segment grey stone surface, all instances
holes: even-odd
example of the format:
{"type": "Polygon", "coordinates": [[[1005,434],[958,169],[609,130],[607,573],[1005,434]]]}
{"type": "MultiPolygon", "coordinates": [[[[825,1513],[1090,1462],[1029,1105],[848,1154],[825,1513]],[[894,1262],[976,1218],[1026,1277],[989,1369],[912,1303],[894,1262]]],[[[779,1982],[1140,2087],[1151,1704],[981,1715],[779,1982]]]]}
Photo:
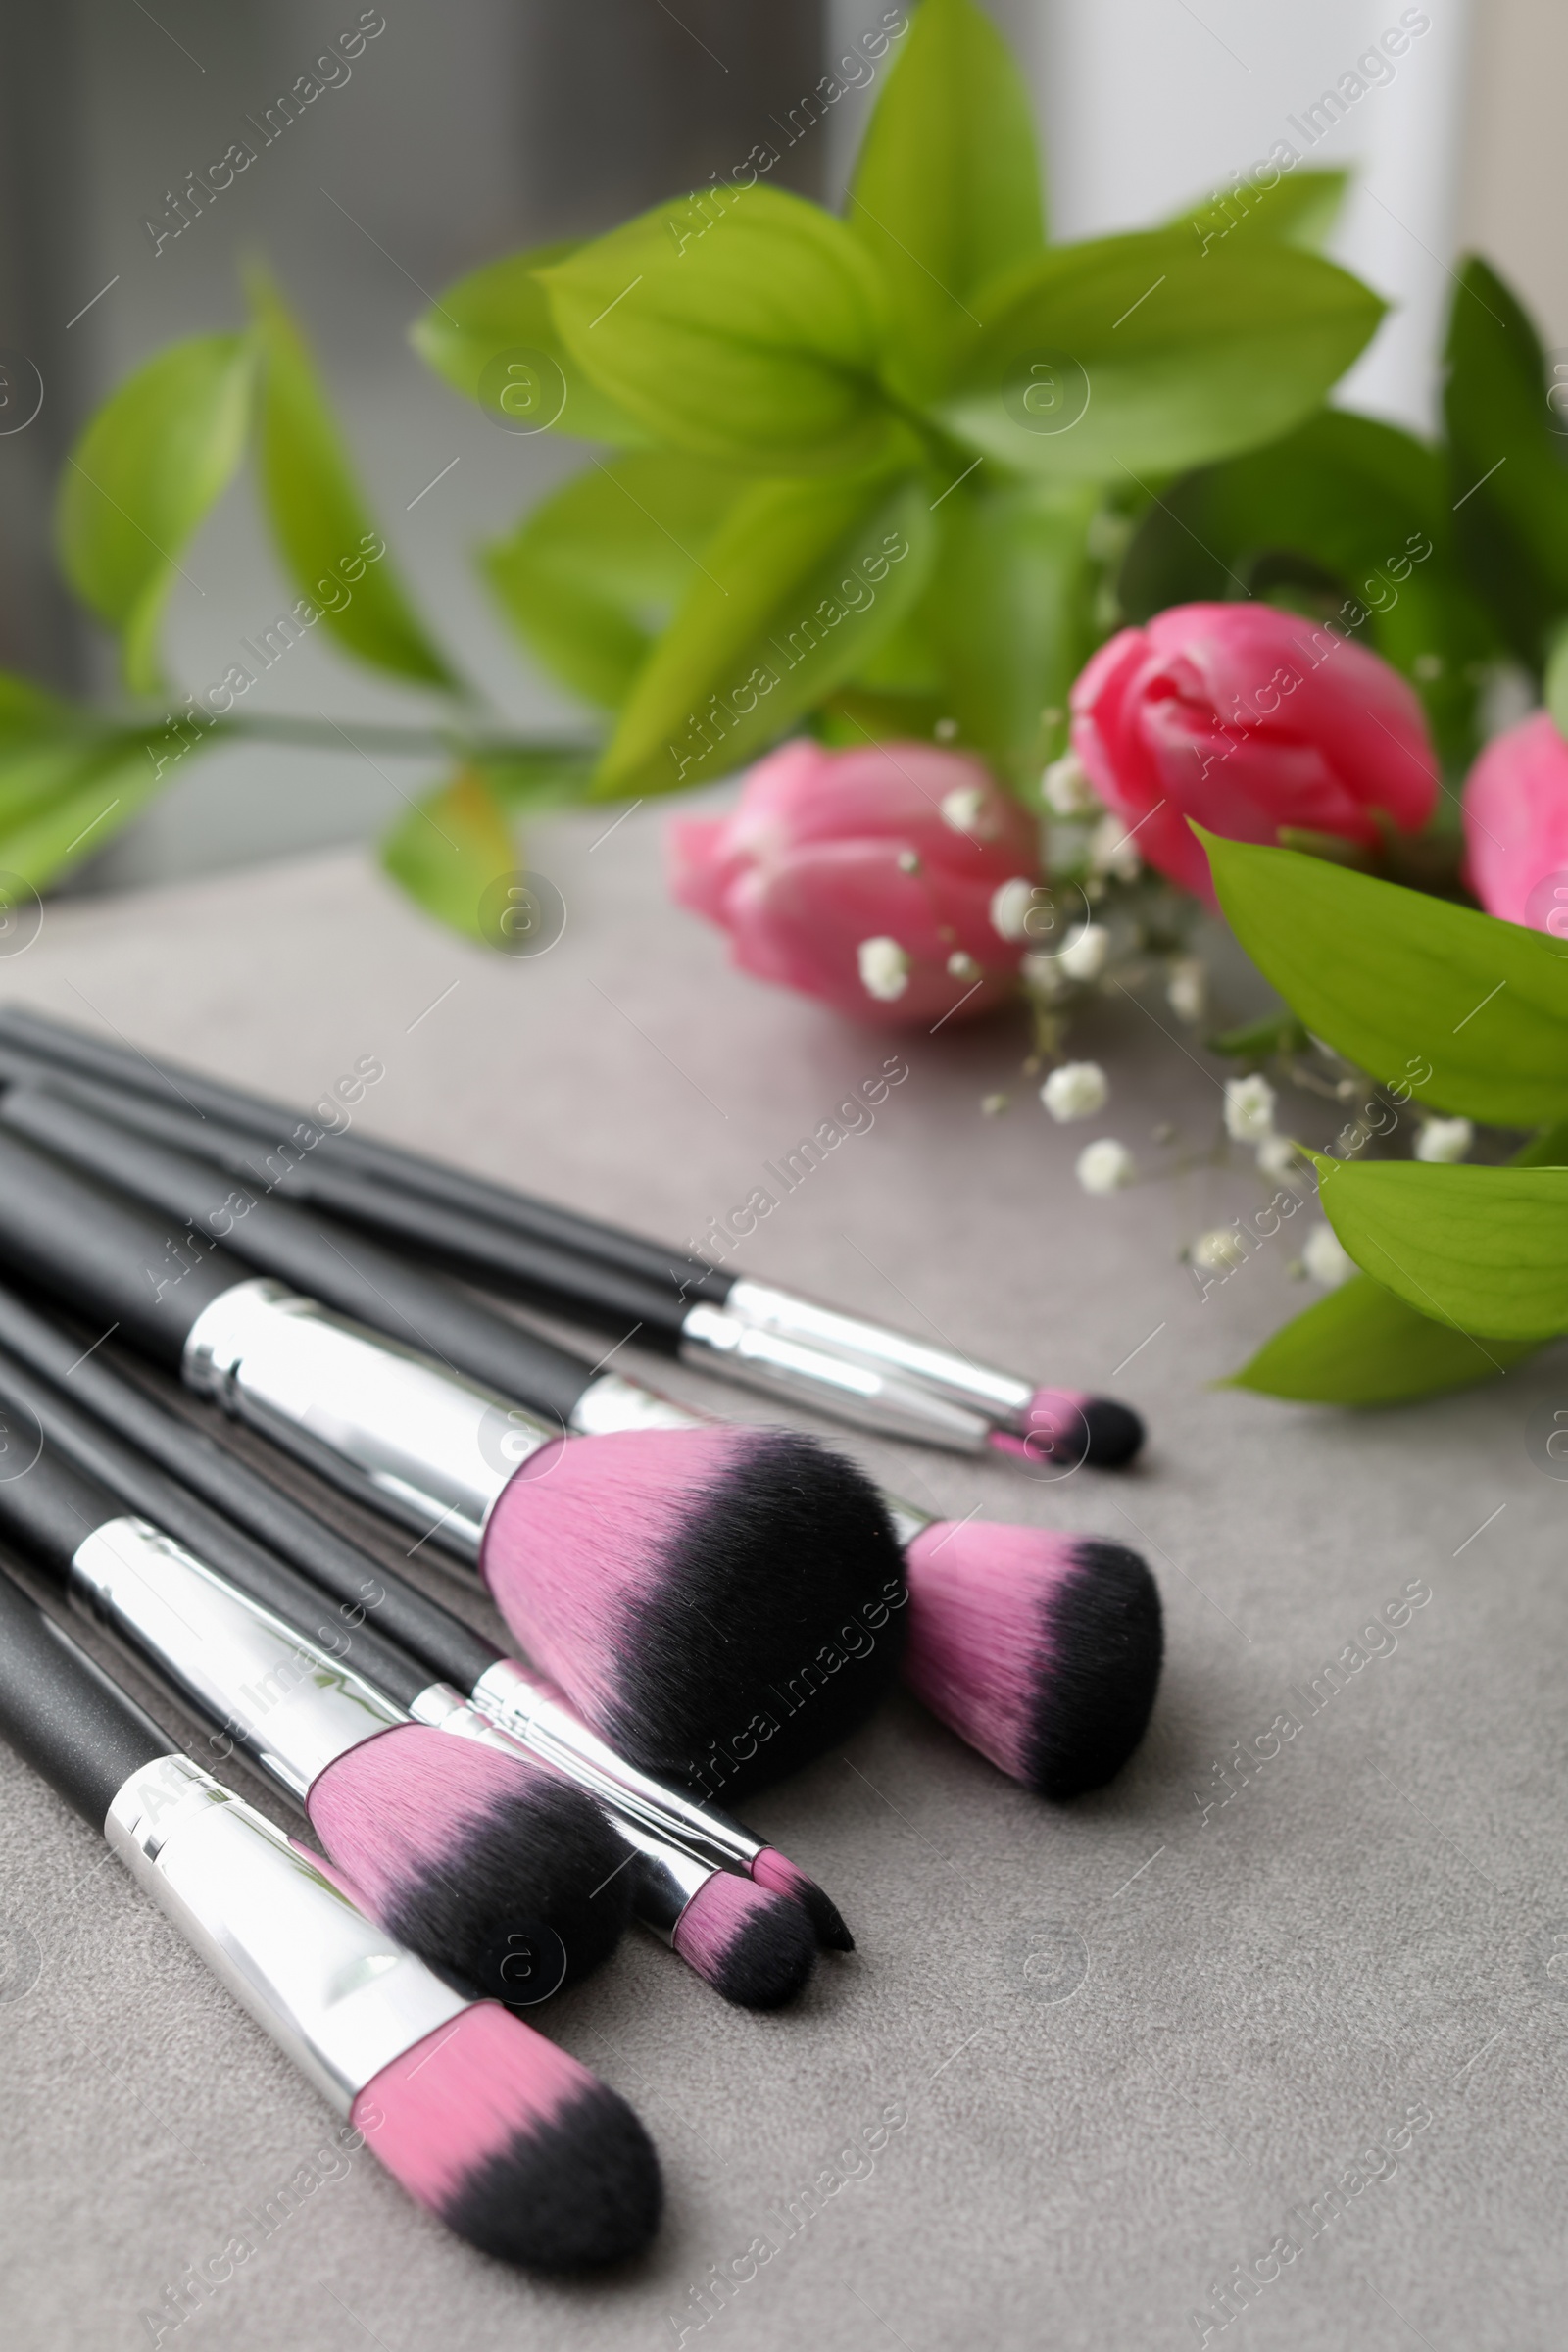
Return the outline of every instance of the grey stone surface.
{"type": "MultiPolygon", "coordinates": [[[[1202,1302],[1177,1252],[1198,1232],[1261,1203],[1247,1154],[1214,1155],[1218,1081],[1156,997],[1107,1000],[1074,1041],[1110,1069],[1113,1102],[1090,1127],[1054,1128],[1018,1073],[1022,1033],[1007,1023],[890,1044],[726,971],[718,938],[666,906],[655,870],[655,811],[640,810],[600,841],[609,816],[541,826],[529,853],[566,897],[566,934],[538,960],[492,960],[425,924],[353,855],[49,912],[37,944],[0,970],[0,987],[297,1100],[370,1053],[388,1073],[361,1106],[363,1124],[678,1239],[700,1230],[896,1049],[911,1073],[746,1245],[741,1263],[1052,1377],[1125,1394],[1148,1411],[1153,1441],[1137,1474],[1036,1483],[1005,1467],[865,1446],[881,1476],[925,1503],[1117,1535],[1146,1548],[1166,1596],[1170,1659],[1150,1740],[1113,1788],[1064,1810],[1034,1802],[903,1700],[849,1747],[753,1804],[754,1818],[841,1900],[860,1940],[794,2012],[763,2020],[729,2011],[645,1941],[550,2013],[550,2030],[636,2101],[665,2157],[669,2217],[655,2256],[611,2284],[522,2282],[455,2245],[364,2158],[319,2187],[165,2341],[244,2352],[612,2347],[1062,2346],[1137,2352],[1221,2340],[1212,2289],[1247,2264],[1255,2282],[1223,2338],[1251,2352],[1545,2347],[1562,2341],[1562,2106],[1568,2040],[1568,1882],[1563,1855],[1566,1488],[1529,1458],[1529,1416],[1568,1384],[1548,1356],[1471,1396],[1362,1419],[1280,1405],[1209,1387],[1301,1300],[1287,1233],[1202,1302]],[[1150,1166],[1195,1161],[1104,1202],[1079,1193],[1071,1162],[1091,1133],[1119,1133],[1150,1166]],[[1363,1631],[1413,1585],[1431,1595],[1391,1635],[1363,1631]],[[694,2296],[718,2265],[732,2274],[699,2339],[694,2296]],[[1351,1644],[1364,1662],[1314,1699],[1311,1682],[1351,1644]]],[[[0,2161],[7,2346],[105,2351],[154,2340],[144,2317],[190,2264],[207,2262],[328,2137],[332,2120],[56,1799],[0,1754],[0,2018],[6,2091],[0,2161]]],[[[671,1371],[668,1384],[714,1402],[723,1393],[671,1371]]]]}

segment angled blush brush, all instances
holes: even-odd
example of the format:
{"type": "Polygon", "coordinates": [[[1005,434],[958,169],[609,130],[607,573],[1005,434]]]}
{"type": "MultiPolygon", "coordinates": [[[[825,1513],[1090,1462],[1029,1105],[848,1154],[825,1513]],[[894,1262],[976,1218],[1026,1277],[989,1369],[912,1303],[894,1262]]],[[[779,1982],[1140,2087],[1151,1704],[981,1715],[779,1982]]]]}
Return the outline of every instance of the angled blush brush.
{"type": "Polygon", "coordinates": [[[900,1555],[880,1497],[855,1465],[794,1432],[705,1425],[525,1331],[439,1278],[419,1275],[358,1236],[288,1202],[229,1192],[215,1210],[213,1169],[135,1136],[61,1098],[13,1089],[0,1127],[0,1263],[72,1304],[220,1404],[479,1571],[526,1651],[602,1740],[644,1770],[686,1783],[714,1737],[739,1736],[765,1710],[771,1681],[829,1651],[836,1663],[809,1709],[791,1717],[735,1787],[791,1772],[845,1738],[876,1705],[896,1672],[905,1592],[900,1555]],[[422,1337],[427,1353],[285,1286],[311,1280],[372,1318],[422,1337]],[[839,1628],[878,1610],[888,1638],[842,1652],[834,1643],[839,1628]],[[249,1268],[200,1230],[215,1215],[249,1256],[249,1268]],[[44,1148],[22,1132],[34,1115],[51,1133],[44,1148]],[[540,1402],[530,1413],[514,1401],[525,1382],[540,1402]],[[512,1390],[486,1385],[504,1369],[512,1390]],[[259,1262],[283,1279],[253,1277],[259,1262]]]}
{"type": "Polygon", "coordinates": [[[662,2199],[657,2155],[633,2110],[575,2060],[493,2003],[467,2001],[373,1923],[271,1824],[171,1744],[167,1735],[0,1568],[0,1736],[107,1843],[213,1973],[411,2195],[480,2251],[518,2267],[569,2274],[638,2254],[656,2232],[662,2199]]]}
{"type": "Polygon", "coordinates": [[[564,1305],[619,1337],[635,1322],[644,1343],[726,1377],[886,1434],[973,1452],[987,1446],[1027,1459],[1120,1468],[1138,1453],[1144,1426],[1130,1406],[1075,1389],[1043,1386],[868,1319],[851,1316],[781,1288],[725,1272],[694,1250],[676,1250],[393,1145],[357,1134],[17,1005],[0,1012],[0,1056],[23,1081],[54,1067],[121,1092],[113,1115],[244,1174],[250,1183],[286,1189],[389,1239],[404,1241],[477,1279],[504,1282],[547,1308],[564,1305]]]}
{"type": "MultiPolygon", "coordinates": [[[[329,1856],[350,1875],[384,1927],[429,1965],[466,1989],[499,1990],[502,1961],[518,1936],[544,1938],[560,1960],[558,1982],[585,1975],[614,1948],[629,1909],[625,1844],[587,1793],[520,1756],[475,1715],[470,1737],[454,1739],[412,1719],[385,1692],[232,1584],[154,1523],[129,1511],[112,1486],[75,1462],[58,1436],[56,1407],[9,1364],[0,1363],[0,1404],[35,1453],[25,1472],[0,1483],[0,1536],[86,1615],[98,1621],[204,1727],[221,1734],[304,1811],[329,1856]]],[[[355,1639],[395,1679],[386,1651],[355,1639]]]]}

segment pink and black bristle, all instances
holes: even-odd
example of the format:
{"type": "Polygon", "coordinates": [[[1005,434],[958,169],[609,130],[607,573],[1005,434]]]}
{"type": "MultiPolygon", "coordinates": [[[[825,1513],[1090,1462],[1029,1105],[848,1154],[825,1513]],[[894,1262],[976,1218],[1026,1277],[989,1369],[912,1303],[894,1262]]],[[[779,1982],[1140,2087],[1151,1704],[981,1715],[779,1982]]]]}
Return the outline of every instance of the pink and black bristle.
{"type": "Polygon", "coordinates": [[[752,1881],[772,1892],[792,1898],[806,1914],[822,1949],[848,1952],[855,1949],[855,1939],[838,1909],[822,1888],[789,1858],[775,1848],[765,1847],[754,1859],[751,1866],[752,1881]]]}
{"type": "Polygon", "coordinates": [[[1121,1544],[1026,1528],[972,1522],[928,1526],[907,1546],[912,1601],[904,1678],[930,1710],[1005,1773],[1045,1797],[1065,1798],[1099,1788],[1113,1778],[1141,1741],[1152,1712],[1163,1656],[1162,1613],[1158,1590],[1145,1560],[1121,1544]]]}
{"type": "Polygon", "coordinates": [[[518,1470],[492,1512],[480,1564],[489,1591],[524,1651],[602,1738],[643,1769],[702,1789],[699,1767],[719,1737],[731,1754],[744,1736],[753,1745],[726,1775],[724,1801],[800,1768],[858,1729],[890,1690],[900,1663],[906,1610],[904,1563],[884,1502],[856,1465],[811,1439],[785,1429],[712,1425],[558,1441],[518,1470]]]}
{"type": "Polygon", "coordinates": [[[485,2001],[415,2044],[373,2078],[354,2101],[350,2116],[374,2153],[406,2189],[462,2238],[499,2260],[535,2271],[573,2273],[624,2260],[644,2250],[658,2228],[663,2197],[658,2156],[643,2126],[627,2103],[562,2049],[485,2001]]]}
{"type": "Polygon", "coordinates": [[[995,1449],[1051,1469],[1057,1474],[1082,1465],[1107,1469],[1126,1467],[1144,1445],[1145,1426],[1137,1412],[1120,1401],[1087,1393],[1054,1389],[1038,1389],[1025,1411],[1021,1430],[995,1430],[988,1441],[995,1449]]]}
{"type": "Polygon", "coordinates": [[[307,1795],[307,1815],[327,1852],[352,1879],[362,1907],[457,1988],[506,2000],[519,1993],[527,2002],[583,1978],[610,1956],[627,1924],[632,1896],[627,1849],[600,1808],[582,1790],[515,1755],[412,1723],[380,1734],[340,1755],[318,1776],[307,1795]]]}
{"type": "Polygon", "coordinates": [[[809,1980],[818,1943],[812,1923],[797,1901],[736,1873],[719,1869],[687,1906],[673,1934],[676,1952],[722,1997],[738,2006],[764,2011],[780,2008],[795,1997],[809,1980]]]}

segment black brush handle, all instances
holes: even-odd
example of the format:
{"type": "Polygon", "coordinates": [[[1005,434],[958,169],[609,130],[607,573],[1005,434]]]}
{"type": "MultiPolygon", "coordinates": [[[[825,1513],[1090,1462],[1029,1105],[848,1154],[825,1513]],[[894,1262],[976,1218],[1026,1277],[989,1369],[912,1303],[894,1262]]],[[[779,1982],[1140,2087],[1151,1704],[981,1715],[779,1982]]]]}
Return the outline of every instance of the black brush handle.
{"type": "Polygon", "coordinates": [[[0,1039],[52,1064],[241,1128],[271,1150],[308,1128],[318,1141],[329,1141],[333,1156],[389,1186],[474,1215],[511,1231],[612,1267],[690,1303],[701,1299],[721,1305],[736,1278],[689,1250],[674,1248],[462,1170],[392,1143],[325,1126],[256,1095],[17,1004],[0,1011],[0,1039]]]}
{"type": "Polygon", "coordinates": [[[0,1348],[0,1414],[15,1424],[24,1443],[29,1429],[42,1437],[42,1456],[25,1474],[0,1483],[0,1533],[21,1552],[55,1577],[64,1578],[78,1545],[95,1527],[128,1514],[146,1519],[242,1592],[270,1610],[404,1708],[431,1683],[431,1673],[375,1633],[331,1617],[315,1587],[52,1390],[50,1386],[0,1348]]]}
{"type": "MultiPolygon", "coordinates": [[[[146,1138],[229,1171],[256,1197],[281,1193],[425,1254],[453,1270],[482,1281],[498,1278],[538,1306],[588,1320],[620,1339],[639,1338],[645,1345],[676,1352],[689,1305],[670,1286],[655,1284],[462,1210],[398,1189],[338,1160],[335,1153],[289,1144],[265,1150],[239,1127],[111,1087],[45,1076],[44,1091],[61,1095],[146,1138]]],[[[6,1076],[9,1056],[0,1049],[0,1077],[6,1076]]]]}
{"type": "MultiPolygon", "coordinates": [[[[55,1424],[66,1436],[89,1414],[100,1427],[99,1471],[114,1485],[113,1464],[126,1471],[127,1458],[107,1441],[111,1434],[176,1481],[181,1494],[195,1495],[349,1610],[369,1613],[369,1642],[356,1632],[353,1663],[405,1705],[409,1701],[384,1682],[373,1661],[376,1636],[422,1662],[430,1678],[451,1682],[466,1694],[505,1652],[334,1529],[204,1431],[194,1427],[94,1354],[83,1359],[78,1342],[0,1286],[0,1348],[53,1385],[70,1384],[70,1397],[55,1400],[55,1424]]],[[[258,1598],[265,1596],[244,1580],[243,1566],[232,1541],[225,1558],[218,1558],[211,1529],[204,1544],[196,1539],[200,1521],[187,1511],[181,1528],[171,1524],[179,1504],[166,1493],[162,1510],[136,1506],[258,1598]]],[[[319,1613],[297,1621],[308,1634],[319,1636],[319,1613]]],[[[154,1489],[144,1476],[140,1492],[151,1497],[154,1489]]]]}
{"type": "Polygon", "coordinates": [[[189,1329],[205,1306],[250,1274],[250,1269],[215,1245],[31,1143],[17,1132],[0,1129],[0,1265],[69,1302],[102,1330],[113,1328],[154,1360],[177,1370],[189,1329]]]}
{"type": "Polygon", "coordinates": [[[0,1737],[100,1834],[113,1799],[130,1775],[158,1759],[178,1751],[178,1745],[66,1633],[52,1622],[0,1565],[0,1737]]]}
{"type": "MultiPolygon", "coordinates": [[[[237,1184],[201,1160],[135,1134],[54,1087],[11,1089],[0,1101],[0,1122],[61,1157],[216,1238],[250,1265],[371,1327],[567,1424],[594,1373],[591,1364],[474,1301],[444,1277],[421,1272],[351,1230],[302,1207],[237,1184]]],[[[0,1162],[0,1227],[10,1214],[0,1162]]],[[[56,1231],[57,1251],[69,1233],[56,1231]]]]}

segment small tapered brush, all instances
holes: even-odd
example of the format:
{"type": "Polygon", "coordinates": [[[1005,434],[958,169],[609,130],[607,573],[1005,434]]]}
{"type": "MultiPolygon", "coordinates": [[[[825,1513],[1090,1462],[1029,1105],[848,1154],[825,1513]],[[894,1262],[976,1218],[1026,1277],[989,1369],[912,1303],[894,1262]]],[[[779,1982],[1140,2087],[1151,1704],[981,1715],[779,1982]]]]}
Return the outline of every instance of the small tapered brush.
{"type": "MultiPolygon", "coordinates": [[[[251,1594],[310,1632],[312,1598],[336,1598],[337,1612],[320,1611],[315,1628],[333,1657],[399,1696],[419,1722],[472,1735],[472,1711],[528,1756],[585,1789],[636,1852],[636,1862],[604,1904],[601,1937],[621,1915],[625,1887],[635,1916],[727,1998],[760,2008],[777,2008],[802,1986],[809,1970],[812,1939],[782,1912],[781,1896],[799,1906],[826,1948],[854,1948],[833,1903],[797,1866],[740,1826],[641,1776],[593,1740],[556,1694],[471,1629],[104,1363],[101,1352],[83,1362],[77,1343],[0,1286],[0,1395],[139,1512],[187,1542],[251,1594]],[[253,1538],[272,1544],[299,1576],[238,1532],[230,1520],[247,1521],[253,1538]]],[[[364,1791],[342,1784],[341,1770],[321,1794],[335,1851],[373,1841],[373,1827],[338,1817],[364,1800],[364,1791]]],[[[581,1974],[582,1926],[557,1917],[542,1920],[559,1935],[570,1928],[571,1977],[581,1974]]],[[[484,1988],[505,1997],[512,1981],[503,1946],[501,1982],[492,1974],[484,1988]]],[[[471,1769],[467,1755],[444,1760],[461,1778],[471,1769]]],[[[390,1760],[384,1748],[374,1760],[385,1778],[390,1760]]],[[[372,1880],[380,1901],[396,1893],[372,1880]]]]}
{"type": "Polygon", "coordinates": [[[657,2153],[630,2106],[564,2051],[491,2002],[470,2002],[398,1945],[276,1829],[171,1744],[167,1735],[0,1568],[0,1735],[107,1843],[204,1962],[407,2191],[460,2236],[492,2258],[526,2269],[570,2275],[639,2254],[657,2231],[663,2197],[657,2153]]]}
{"type": "Polygon", "coordinates": [[[38,1431],[36,1454],[25,1474],[0,1483],[0,1534],[84,1614],[96,1619],[203,1725],[224,1736],[303,1808],[323,1845],[363,1890],[380,1923],[431,1966],[470,1989],[497,1990],[496,1971],[513,1935],[546,1932],[560,1941],[564,1977],[581,1978],[612,1950],[630,1912],[625,1844],[587,1793],[521,1757],[475,1716],[471,1738],[456,1738],[412,1719],[380,1690],[145,1519],[129,1512],[112,1487],[71,1457],[58,1425],[70,1412],[0,1358],[0,1402],[38,1431]]]}
{"type": "Polygon", "coordinates": [[[0,1115],[0,1263],[85,1313],[220,1403],[479,1571],[516,1637],[600,1737],[645,1770],[689,1783],[714,1740],[740,1740],[756,1719],[775,1726],[732,1776],[735,1792],[792,1771],[843,1740],[872,1710],[896,1675],[905,1596],[902,1563],[882,1499],[854,1464],[795,1432],[706,1424],[557,1348],[436,1277],[422,1276],[356,1235],[281,1200],[222,1193],[210,1167],[136,1137],[61,1097],[12,1090],[0,1115]],[[812,1703],[773,1717],[772,1686],[809,1675],[812,1703]],[[217,1217],[247,1263],[207,1238],[201,1220],[217,1217]],[[878,1638],[838,1636],[875,1615],[878,1638]]]}
{"type": "Polygon", "coordinates": [[[338,1105],[327,1122],[23,1006],[0,1011],[0,1061],[23,1079],[54,1067],[122,1095],[117,1116],[145,1119],[145,1130],[221,1162],[267,1188],[279,1184],[377,1233],[408,1242],[479,1280],[504,1280],[540,1304],[574,1311],[619,1337],[635,1322],[644,1344],[876,1431],[973,1452],[985,1446],[1037,1463],[1122,1467],[1137,1454],[1145,1433],[1136,1411],[1117,1400],[1059,1386],[1046,1386],[714,1264],[695,1247],[676,1249],[345,1127],[338,1105]],[[857,1377],[835,1376],[835,1360],[857,1377]]]}

